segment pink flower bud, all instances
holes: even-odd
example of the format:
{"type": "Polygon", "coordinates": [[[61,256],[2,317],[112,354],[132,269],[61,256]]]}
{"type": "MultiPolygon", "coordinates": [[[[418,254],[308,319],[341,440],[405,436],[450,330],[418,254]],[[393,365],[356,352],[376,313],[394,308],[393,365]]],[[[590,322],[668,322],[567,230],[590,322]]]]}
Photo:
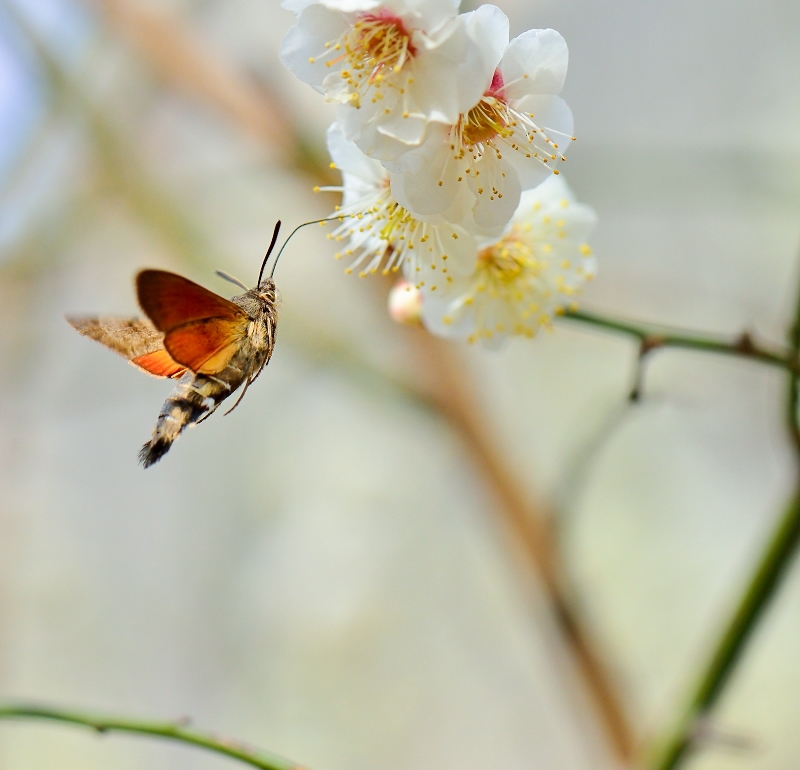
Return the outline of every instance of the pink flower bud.
{"type": "Polygon", "coordinates": [[[423,296],[421,292],[414,286],[401,278],[392,288],[388,297],[388,307],[390,316],[395,322],[411,326],[421,326],[423,296]]]}

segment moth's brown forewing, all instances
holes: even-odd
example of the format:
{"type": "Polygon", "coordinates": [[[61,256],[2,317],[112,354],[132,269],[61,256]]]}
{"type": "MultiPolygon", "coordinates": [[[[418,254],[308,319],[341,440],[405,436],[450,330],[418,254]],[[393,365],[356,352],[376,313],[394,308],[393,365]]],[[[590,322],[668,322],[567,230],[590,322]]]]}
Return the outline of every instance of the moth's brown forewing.
{"type": "Polygon", "coordinates": [[[136,278],[136,287],[139,304],[158,330],[167,333],[190,322],[214,318],[223,318],[234,319],[246,316],[241,307],[182,276],[163,270],[148,269],[139,272],[136,278]]]}

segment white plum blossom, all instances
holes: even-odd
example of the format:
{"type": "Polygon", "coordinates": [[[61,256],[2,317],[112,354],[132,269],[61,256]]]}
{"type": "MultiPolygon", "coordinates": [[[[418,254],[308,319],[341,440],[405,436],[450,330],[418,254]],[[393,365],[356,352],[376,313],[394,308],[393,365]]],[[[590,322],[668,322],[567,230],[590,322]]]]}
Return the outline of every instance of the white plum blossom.
{"type": "Polygon", "coordinates": [[[521,190],[533,188],[558,170],[567,146],[572,140],[573,122],[570,110],[560,96],[568,67],[568,48],[562,36],[552,29],[530,30],[508,42],[508,18],[496,6],[484,5],[474,12],[461,15],[469,34],[482,45],[481,96],[448,125],[430,124],[423,143],[385,162],[391,173],[393,194],[403,206],[417,215],[438,214],[450,209],[462,186],[468,186],[475,199],[472,215],[479,226],[489,228],[506,225],[519,203],[521,190]]]}
{"type": "Polygon", "coordinates": [[[344,247],[335,256],[352,258],[346,272],[358,271],[361,278],[380,269],[385,274],[402,270],[407,279],[416,286],[434,291],[452,281],[455,276],[471,272],[474,266],[476,247],[473,237],[462,228],[449,223],[441,216],[415,218],[396,202],[391,192],[388,174],[380,163],[364,155],[355,144],[346,140],[339,126],[335,124],[328,130],[328,147],[335,166],[342,171],[342,187],[314,188],[320,191],[343,191],[342,205],[336,209],[341,222],[328,237],[342,243],[344,247]]]}
{"type": "Polygon", "coordinates": [[[468,34],[463,18],[457,14],[460,0],[285,0],[283,6],[298,13],[298,22],[285,36],[281,50],[282,62],[299,78],[323,94],[326,101],[341,104],[338,119],[348,139],[355,141],[371,157],[387,160],[420,143],[430,122],[449,124],[479,99],[482,92],[480,73],[485,66],[483,49],[468,34]]]}
{"type": "Polygon", "coordinates": [[[502,238],[479,249],[473,275],[457,277],[442,291],[431,293],[423,289],[423,321],[428,330],[440,336],[473,342],[480,340],[489,347],[497,347],[509,334],[533,337],[539,328],[549,328],[554,315],[574,307],[575,299],[585,282],[593,277],[596,271],[595,257],[585,240],[597,221],[594,212],[589,206],[578,203],[561,177],[552,177],[536,189],[523,193],[521,203],[508,230],[502,238]]]}
{"type": "Polygon", "coordinates": [[[389,299],[390,314],[400,323],[424,324],[433,334],[496,346],[508,335],[532,336],[573,302],[577,294],[595,272],[595,261],[586,239],[596,221],[592,209],[577,202],[558,172],[574,130],[570,110],[560,97],[568,66],[568,49],[561,35],[552,29],[530,30],[509,41],[509,19],[496,6],[484,5],[472,12],[458,15],[459,0],[283,0],[283,6],[297,14],[297,23],[285,36],[280,56],[288,68],[338,106],[337,121],[328,131],[328,146],[334,166],[342,170],[342,186],[315,188],[344,194],[331,220],[338,222],[328,237],[342,244],[336,258],[348,258],[347,271],[361,275],[403,272],[389,299]]]}

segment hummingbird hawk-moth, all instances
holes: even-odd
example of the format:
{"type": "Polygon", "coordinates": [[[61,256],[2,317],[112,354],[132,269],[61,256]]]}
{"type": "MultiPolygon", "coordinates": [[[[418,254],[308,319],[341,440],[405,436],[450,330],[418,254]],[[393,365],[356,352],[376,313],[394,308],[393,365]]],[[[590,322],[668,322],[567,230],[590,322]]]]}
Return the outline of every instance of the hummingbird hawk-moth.
{"type": "Polygon", "coordinates": [[[184,429],[197,424],[211,415],[223,401],[243,386],[242,393],[228,413],[238,406],[247,390],[268,363],[273,351],[276,335],[278,295],[271,275],[262,280],[265,266],[277,239],[280,226],[278,221],[254,289],[248,289],[244,284],[222,272],[218,274],[242,287],[246,292],[228,300],[179,275],[162,270],[146,269],[136,275],[137,298],[146,318],[92,317],[67,317],[68,322],[81,334],[97,341],[126,358],[131,363],[151,375],[179,380],[163,405],[151,438],[139,452],[139,460],[146,469],[163,457],[184,429]]]}

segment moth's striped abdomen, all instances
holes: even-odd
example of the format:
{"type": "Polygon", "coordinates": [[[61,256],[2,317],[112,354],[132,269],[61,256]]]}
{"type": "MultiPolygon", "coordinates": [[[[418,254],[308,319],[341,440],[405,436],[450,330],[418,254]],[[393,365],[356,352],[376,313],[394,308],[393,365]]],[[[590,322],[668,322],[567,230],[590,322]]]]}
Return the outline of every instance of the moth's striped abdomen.
{"type": "Polygon", "coordinates": [[[141,449],[139,455],[140,461],[145,468],[150,467],[164,455],[185,428],[195,424],[214,411],[236,386],[221,379],[188,373],[178,384],[163,405],[151,438],[141,449]]]}

